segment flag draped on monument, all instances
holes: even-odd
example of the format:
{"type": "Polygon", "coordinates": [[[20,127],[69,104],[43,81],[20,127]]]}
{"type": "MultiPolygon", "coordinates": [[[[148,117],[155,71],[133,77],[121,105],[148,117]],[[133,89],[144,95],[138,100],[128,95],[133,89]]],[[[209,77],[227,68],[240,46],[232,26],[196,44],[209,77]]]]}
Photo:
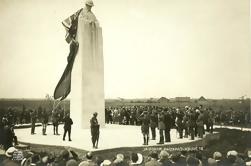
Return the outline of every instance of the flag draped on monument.
{"type": "Polygon", "coordinates": [[[104,102],[104,73],[103,50],[102,29],[99,24],[95,16],[92,11],[85,8],[81,9],[67,19],[63,21],[63,24],[66,29],[66,40],[70,45],[70,53],[68,57],[68,63],[66,68],[54,92],[54,98],[57,99],[61,98],[61,100],[65,98],[71,91],[70,109],[71,113],[71,117],[73,120],[75,125],[84,128],[89,128],[89,122],[91,115],[92,117],[93,112],[97,112],[99,116],[99,122],[102,127],[105,123],[104,102]]]}
{"type": "Polygon", "coordinates": [[[78,46],[79,46],[77,42],[74,42],[76,37],[77,30],[78,24],[78,19],[80,12],[84,9],[81,9],[63,21],[62,23],[66,30],[66,34],[65,39],[67,42],[68,43],[70,43],[70,51],[67,59],[68,61],[68,63],[54,91],[54,99],[58,99],[62,100],[66,98],[70,92],[71,90],[71,74],[75,58],[76,55],[78,50],[78,46]]]}

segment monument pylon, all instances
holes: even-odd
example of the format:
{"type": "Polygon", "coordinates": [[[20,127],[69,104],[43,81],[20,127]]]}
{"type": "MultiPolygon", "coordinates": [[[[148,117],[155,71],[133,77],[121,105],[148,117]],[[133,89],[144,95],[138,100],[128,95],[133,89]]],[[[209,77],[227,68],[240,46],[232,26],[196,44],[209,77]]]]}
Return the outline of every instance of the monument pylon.
{"type": "MultiPolygon", "coordinates": [[[[68,58],[68,66],[71,61],[73,65],[69,67],[71,71],[69,73],[70,76],[65,76],[65,80],[60,79],[62,89],[69,87],[71,92],[70,107],[70,115],[73,121],[74,125],[73,127],[84,128],[90,128],[90,120],[94,112],[98,112],[98,120],[101,127],[105,125],[105,111],[104,88],[104,71],[103,50],[102,29],[99,24],[94,14],[92,13],[91,8],[94,6],[92,0],[87,0],[85,3],[85,8],[81,9],[71,16],[62,22],[66,29],[67,33],[66,37],[66,41],[72,46],[71,51],[68,58]],[[66,82],[70,82],[69,86],[66,82]]],[[[54,96],[59,96],[55,89],[54,96]]],[[[68,74],[64,72],[63,76],[68,74]]],[[[68,95],[67,91],[63,93],[68,95]]]]}

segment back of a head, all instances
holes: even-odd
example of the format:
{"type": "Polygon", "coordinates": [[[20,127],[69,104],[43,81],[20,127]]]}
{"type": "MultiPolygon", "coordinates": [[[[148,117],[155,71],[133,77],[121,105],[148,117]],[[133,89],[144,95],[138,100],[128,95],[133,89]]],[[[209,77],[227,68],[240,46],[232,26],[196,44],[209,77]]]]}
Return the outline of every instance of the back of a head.
{"type": "Polygon", "coordinates": [[[221,160],[222,156],[223,155],[219,152],[214,152],[213,157],[215,160],[221,160]]]}
{"type": "Polygon", "coordinates": [[[217,163],[215,159],[209,158],[208,159],[208,166],[217,166],[217,163]]]}
{"type": "Polygon", "coordinates": [[[150,157],[157,160],[158,158],[158,153],[156,152],[151,152],[150,157]]]}
{"type": "Polygon", "coordinates": [[[186,160],[187,166],[199,166],[200,163],[199,160],[191,156],[188,156],[186,160]]]}
{"type": "Polygon", "coordinates": [[[66,162],[66,166],[78,166],[78,164],[76,160],[72,159],[70,159],[70,160],[66,162]]]}
{"type": "Polygon", "coordinates": [[[61,157],[66,160],[70,159],[69,158],[69,152],[66,150],[62,150],[61,153],[61,157]]]}
{"type": "Polygon", "coordinates": [[[88,152],[86,155],[86,158],[90,160],[93,158],[92,152],[88,152]]]}
{"type": "Polygon", "coordinates": [[[163,159],[167,159],[169,156],[168,152],[164,150],[163,149],[160,153],[160,158],[163,159]]]}
{"type": "Polygon", "coordinates": [[[136,153],[132,153],[131,155],[131,159],[133,163],[136,163],[138,160],[138,155],[136,153]]]}

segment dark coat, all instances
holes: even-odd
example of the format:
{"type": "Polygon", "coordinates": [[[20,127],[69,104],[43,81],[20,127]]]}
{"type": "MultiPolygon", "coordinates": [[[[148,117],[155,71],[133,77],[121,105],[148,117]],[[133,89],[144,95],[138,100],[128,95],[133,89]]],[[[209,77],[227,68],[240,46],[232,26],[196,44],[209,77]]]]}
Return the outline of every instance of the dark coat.
{"type": "Polygon", "coordinates": [[[153,113],[150,115],[150,127],[152,128],[156,128],[158,125],[158,118],[157,114],[153,113]]]}
{"type": "Polygon", "coordinates": [[[170,113],[166,112],[164,116],[164,120],[165,126],[167,129],[171,129],[173,124],[173,122],[172,115],[170,113]]]}
{"type": "Polygon", "coordinates": [[[164,124],[165,118],[164,116],[161,112],[159,115],[158,122],[158,126],[159,130],[165,130],[165,122],[164,124]]]}
{"type": "Polygon", "coordinates": [[[71,118],[69,117],[65,117],[63,121],[64,121],[64,128],[66,129],[70,129],[72,124],[73,124],[73,122],[71,118]]]}

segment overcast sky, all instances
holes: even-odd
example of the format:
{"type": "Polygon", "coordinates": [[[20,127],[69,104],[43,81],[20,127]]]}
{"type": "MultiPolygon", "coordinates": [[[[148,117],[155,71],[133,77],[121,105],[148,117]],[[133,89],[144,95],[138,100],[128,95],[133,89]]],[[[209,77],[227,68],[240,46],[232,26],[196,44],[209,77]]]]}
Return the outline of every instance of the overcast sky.
{"type": "MultiPolygon", "coordinates": [[[[112,98],[121,97],[126,98],[159,97],[163,96],[167,97],[186,96],[197,98],[203,95],[207,98],[237,98],[243,95],[251,96],[250,17],[249,0],[126,0],[95,0],[93,11],[97,17],[103,29],[103,39],[105,74],[105,98],[112,98]]],[[[85,5],[83,0],[1,0],[0,5],[1,28],[0,35],[0,79],[0,98],[44,98],[47,93],[52,95],[55,87],[67,63],[68,47],[64,39],[65,33],[61,21],[85,5]]]]}

